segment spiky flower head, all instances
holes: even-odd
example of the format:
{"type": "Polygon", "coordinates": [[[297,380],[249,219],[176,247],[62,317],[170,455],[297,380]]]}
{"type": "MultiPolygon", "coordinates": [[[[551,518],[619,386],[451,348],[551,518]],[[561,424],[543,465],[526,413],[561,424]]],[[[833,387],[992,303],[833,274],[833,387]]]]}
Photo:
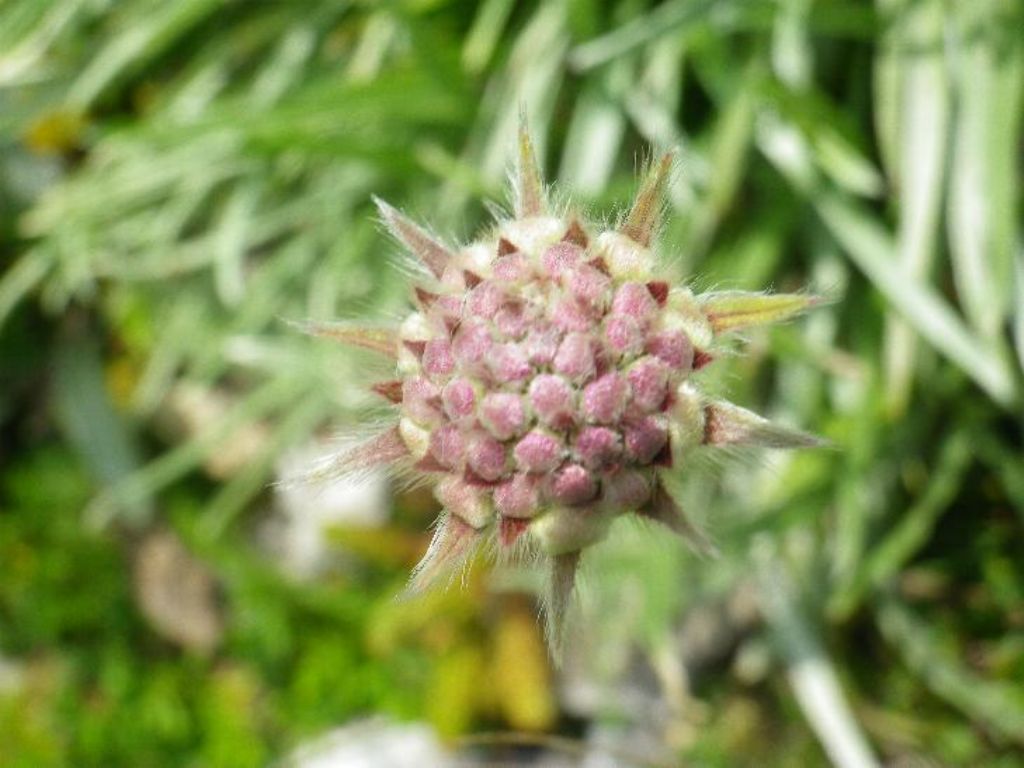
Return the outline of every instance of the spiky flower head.
{"type": "Polygon", "coordinates": [[[777,447],[813,446],[814,437],[772,424],[744,408],[706,397],[693,385],[692,372],[712,362],[716,336],[789,317],[814,303],[809,295],[730,292],[699,295],[661,280],[652,247],[663,209],[663,197],[672,166],[672,153],[649,165],[631,208],[615,229],[600,231],[573,215],[552,213],[527,131],[521,127],[513,183],[514,215],[468,245],[453,249],[385,203],[377,201],[384,224],[418,261],[423,277],[414,288],[415,310],[394,330],[338,324],[312,326],[307,330],[394,357],[398,377],[375,385],[373,390],[395,404],[395,426],[339,457],[334,467],[344,473],[382,465],[428,479],[443,510],[427,553],[412,574],[410,591],[422,590],[463,563],[480,545],[493,541],[500,553],[536,553],[549,572],[545,604],[550,641],[556,645],[582,550],[604,538],[614,517],[631,513],[656,521],[701,546],[703,539],[667,491],[661,477],[700,444],[753,444],[777,447]]]}

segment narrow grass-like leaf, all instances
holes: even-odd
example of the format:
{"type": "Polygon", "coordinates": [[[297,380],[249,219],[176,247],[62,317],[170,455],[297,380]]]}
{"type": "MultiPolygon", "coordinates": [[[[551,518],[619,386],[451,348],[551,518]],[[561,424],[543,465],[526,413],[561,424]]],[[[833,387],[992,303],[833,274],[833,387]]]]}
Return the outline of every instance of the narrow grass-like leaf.
{"type": "Polygon", "coordinates": [[[945,646],[945,638],[940,638],[932,627],[914,615],[912,611],[892,597],[883,598],[877,610],[878,623],[884,637],[900,654],[913,673],[935,694],[999,736],[1019,744],[1024,744],[1024,703],[1019,686],[988,680],[966,668],[956,654],[945,646]]]}
{"type": "Polygon", "coordinates": [[[961,303],[969,320],[982,336],[993,337],[1001,332],[1012,297],[1013,263],[1019,220],[1016,199],[1020,173],[1019,154],[1024,96],[1024,35],[1002,39],[1003,24],[1020,29],[1024,26],[1024,9],[1018,7],[1007,15],[1008,5],[997,0],[980,0],[957,5],[953,70],[957,75],[957,111],[948,216],[955,279],[961,303]]]}
{"type": "Polygon", "coordinates": [[[570,53],[569,62],[571,67],[581,72],[597,67],[671,32],[677,32],[678,28],[688,24],[700,23],[706,20],[707,13],[716,5],[720,7],[735,5],[729,0],[716,2],[712,0],[671,0],[605,35],[575,47],[570,53]]]}
{"type": "Polygon", "coordinates": [[[899,518],[893,528],[871,551],[848,587],[833,594],[829,610],[836,618],[845,619],[857,608],[869,589],[883,585],[886,580],[898,572],[927,542],[939,518],[960,491],[964,476],[974,456],[974,446],[967,432],[962,429],[946,439],[928,484],[915,503],[899,518]]]}
{"type": "MultiPolygon", "coordinates": [[[[890,67],[896,68],[894,87],[898,88],[895,146],[890,150],[896,153],[892,160],[897,166],[898,212],[897,246],[901,265],[919,280],[927,280],[934,262],[944,185],[950,105],[949,86],[943,43],[945,15],[943,3],[937,0],[904,6],[899,17],[890,22],[897,30],[887,44],[893,48],[884,55],[898,59],[890,67]]],[[[908,400],[916,357],[916,333],[901,319],[891,315],[887,320],[885,343],[886,393],[890,414],[903,414],[908,400]]]]}
{"type": "Polygon", "coordinates": [[[135,7],[138,15],[92,59],[90,65],[82,72],[68,92],[68,103],[80,108],[87,108],[114,83],[145,61],[160,55],[191,28],[218,11],[221,7],[219,0],[182,0],[164,5],[157,10],[135,7]]]}
{"type": "Polygon", "coordinates": [[[85,513],[90,524],[101,527],[106,526],[115,518],[120,510],[137,508],[165,487],[194,469],[215,450],[221,448],[240,428],[257,421],[301,397],[299,389],[301,383],[289,378],[278,378],[260,386],[237,403],[218,420],[208,425],[205,429],[103,491],[90,503],[85,513]]]}

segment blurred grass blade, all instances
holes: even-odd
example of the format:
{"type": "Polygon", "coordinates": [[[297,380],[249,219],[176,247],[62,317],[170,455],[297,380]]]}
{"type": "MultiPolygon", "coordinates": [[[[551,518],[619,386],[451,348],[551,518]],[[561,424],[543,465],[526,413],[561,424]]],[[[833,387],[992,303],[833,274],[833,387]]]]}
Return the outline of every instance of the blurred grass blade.
{"type": "MultiPolygon", "coordinates": [[[[133,435],[110,399],[97,340],[88,335],[76,333],[61,343],[56,352],[54,363],[54,410],[68,439],[85,466],[89,468],[101,488],[113,486],[132,474],[139,466],[141,457],[133,435]]],[[[122,520],[133,525],[148,523],[153,510],[151,495],[144,493],[136,497],[131,504],[119,505],[117,511],[122,520]]]]}
{"type": "Polygon", "coordinates": [[[834,666],[826,654],[820,639],[797,605],[793,580],[781,564],[777,552],[765,538],[755,544],[755,556],[758,562],[760,603],[766,619],[786,661],[787,675],[800,709],[834,765],[840,768],[878,768],[879,764],[859,727],[847,702],[834,666]]]}
{"type": "Polygon", "coordinates": [[[1024,17],[1024,7],[995,0],[973,0],[969,3],[956,3],[953,69],[957,74],[957,108],[948,217],[956,286],[967,317],[982,336],[992,338],[1001,333],[1012,297],[1013,263],[1017,234],[1022,114],[1024,107],[1024,17]],[[1018,34],[1005,34],[1013,28],[1018,34]]]}
{"type": "Polygon", "coordinates": [[[82,72],[68,91],[67,101],[71,106],[87,109],[119,79],[124,77],[143,63],[162,54],[196,25],[223,8],[221,0],[178,0],[148,8],[141,4],[128,6],[135,16],[125,21],[119,35],[115,36],[92,58],[88,67],[82,72]]]}
{"type": "Polygon", "coordinates": [[[27,296],[37,289],[51,271],[52,266],[44,251],[40,247],[25,253],[19,258],[0,277],[0,327],[2,327],[7,318],[17,305],[27,296]]]}
{"type": "Polygon", "coordinates": [[[578,72],[583,72],[606,63],[664,35],[678,32],[678,28],[688,24],[706,22],[708,13],[717,5],[720,10],[737,4],[732,0],[670,0],[607,34],[573,48],[568,59],[569,66],[578,72]]]}
{"type": "Polygon", "coordinates": [[[298,402],[297,406],[275,425],[272,433],[257,455],[250,460],[242,470],[224,484],[206,507],[200,529],[203,536],[209,539],[216,539],[222,536],[231,524],[257,494],[266,487],[276,460],[284,454],[287,449],[310,434],[314,428],[326,418],[333,403],[322,395],[312,394],[298,402]]]}
{"type": "Polygon", "coordinates": [[[197,467],[217,449],[222,449],[237,431],[264,418],[289,402],[296,402],[302,398],[294,379],[283,377],[273,379],[257,388],[235,404],[220,418],[205,426],[201,431],[101,493],[86,509],[87,520],[93,525],[101,527],[110,524],[119,509],[135,507],[197,467]]]}
{"type": "Polygon", "coordinates": [[[919,495],[917,500],[899,519],[891,531],[874,546],[849,584],[833,593],[829,607],[830,614],[841,620],[847,619],[857,608],[869,589],[883,586],[886,580],[898,573],[904,566],[929,540],[937,522],[961,490],[964,477],[975,455],[975,445],[967,432],[961,429],[945,439],[941,452],[925,489],[919,495]]]}
{"type": "Polygon", "coordinates": [[[471,28],[464,41],[462,51],[462,64],[470,73],[477,73],[483,70],[490,61],[505,29],[514,6],[514,0],[485,0],[479,6],[471,28]]]}
{"type": "Polygon", "coordinates": [[[796,189],[807,196],[832,235],[894,308],[901,313],[914,329],[967,374],[994,400],[1005,407],[1014,407],[1019,397],[1012,371],[1000,351],[972,334],[943,299],[929,285],[914,278],[900,265],[890,236],[865,210],[819,181],[808,161],[808,151],[799,134],[783,123],[768,118],[761,121],[759,136],[761,148],[796,189]]]}
{"type": "Polygon", "coordinates": [[[227,307],[237,306],[243,297],[244,285],[244,264],[250,227],[256,204],[256,190],[250,186],[243,186],[236,190],[226,204],[217,230],[214,263],[214,280],[219,299],[227,307]]]}
{"type": "Polygon", "coordinates": [[[633,62],[617,61],[605,71],[588,81],[581,92],[569,124],[559,175],[561,181],[578,194],[591,198],[604,190],[614,169],[625,131],[626,121],[618,101],[625,96],[635,78],[633,62]]]}
{"type": "MultiPolygon", "coordinates": [[[[893,60],[884,65],[891,68],[895,94],[879,93],[880,98],[894,96],[899,101],[892,109],[895,133],[892,162],[896,171],[893,188],[897,190],[899,218],[897,233],[898,258],[909,274],[922,281],[927,281],[934,262],[946,164],[950,103],[943,37],[945,29],[945,4],[940,0],[928,0],[902,7],[898,16],[889,22],[895,29],[887,43],[889,50],[882,54],[893,60]]],[[[916,357],[917,337],[913,330],[901,319],[890,314],[887,318],[884,353],[887,406],[891,415],[902,415],[909,398],[916,357]]]]}
{"type": "Polygon", "coordinates": [[[884,598],[877,610],[878,624],[885,639],[900,653],[908,667],[935,694],[967,715],[971,720],[982,724],[994,734],[1018,744],[1024,744],[1024,706],[1019,685],[994,682],[973,673],[962,664],[958,654],[947,646],[948,638],[939,636],[933,627],[916,617],[912,611],[892,597],[884,598]]]}
{"type": "Polygon", "coordinates": [[[994,400],[1005,407],[1015,407],[1019,398],[1013,374],[1001,352],[990,343],[972,334],[943,299],[927,284],[915,278],[899,265],[893,244],[887,233],[866,213],[831,191],[824,191],[813,198],[819,214],[848,254],[895,309],[901,313],[915,330],[967,374],[994,400]]]}
{"type": "Polygon", "coordinates": [[[1020,368],[1024,372],[1024,241],[1022,241],[1018,248],[1015,261],[1015,311],[1014,326],[1015,344],[1020,368]]]}

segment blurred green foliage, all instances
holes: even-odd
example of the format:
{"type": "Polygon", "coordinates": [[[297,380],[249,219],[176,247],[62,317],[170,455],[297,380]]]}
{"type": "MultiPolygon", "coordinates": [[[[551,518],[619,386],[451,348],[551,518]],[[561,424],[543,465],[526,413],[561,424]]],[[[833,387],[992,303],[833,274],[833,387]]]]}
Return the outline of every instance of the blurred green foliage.
{"type": "MultiPolygon", "coordinates": [[[[638,650],[668,704],[660,737],[693,765],[818,765],[853,740],[888,760],[917,756],[950,765],[1018,765],[1024,758],[1024,248],[1021,193],[1024,90],[1024,7],[1021,0],[735,0],[472,2],[5,0],[0,14],[0,766],[261,765],[332,725],[373,713],[430,720],[445,737],[493,727],[573,732],[580,723],[554,711],[554,689],[518,575],[495,591],[480,572],[469,587],[399,608],[392,600],[424,539],[432,508],[414,494],[398,497],[394,522],[368,536],[340,529],[335,539],[356,564],[317,582],[296,585],[266,559],[253,533],[272,503],[276,459],[289,448],[347,423],[368,408],[366,358],[296,336],[281,319],[395,316],[404,304],[404,281],[375,222],[369,195],[377,193],[448,233],[466,236],[485,220],[483,201],[500,198],[519,109],[526,106],[550,174],[583,207],[606,216],[629,197],[636,161],[650,146],[679,145],[682,154],[664,239],[666,270],[699,286],[816,288],[833,301],[805,320],[747,340],[747,355],[712,366],[707,383],[735,400],[825,434],[835,450],[695,463],[680,470],[681,493],[724,551],[713,563],[625,524],[586,563],[583,613],[590,679],[623,685],[638,650]],[[140,603],[136,551],[152,530],[169,528],[216,581],[227,628],[214,654],[183,650],[154,627],[140,603]],[[678,696],[679,627],[693,607],[753,589],[760,617],[689,690],[701,703],[678,696]]],[[[630,721],[612,702],[597,720],[630,721]]]]}

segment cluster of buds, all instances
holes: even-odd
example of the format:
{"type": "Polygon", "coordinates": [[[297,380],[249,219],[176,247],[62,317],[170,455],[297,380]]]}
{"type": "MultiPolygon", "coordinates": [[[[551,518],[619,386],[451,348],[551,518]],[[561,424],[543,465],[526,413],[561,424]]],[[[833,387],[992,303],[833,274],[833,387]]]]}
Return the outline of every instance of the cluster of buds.
{"type": "Polygon", "coordinates": [[[336,471],[353,472],[382,465],[430,481],[443,510],[428,551],[412,575],[410,589],[418,592],[462,565],[479,546],[491,541],[500,553],[526,556],[549,571],[545,606],[550,641],[556,646],[582,550],[604,538],[614,517],[630,512],[664,525],[702,547],[704,539],[666,489],[661,478],[681,464],[689,450],[700,445],[738,444],[791,447],[816,445],[816,438],[772,423],[738,406],[704,396],[694,384],[693,373],[713,361],[716,336],[752,326],[782,320],[811,306],[811,295],[720,292],[700,295],[661,280],[653,249],[673,160],[670,153],[648,167],[631,208],[616,228],[600,231],[572,213],[551,211],[528,133],[521,128],[513,184],[514,216],[498,222],[484,237],[454,249],[379,200],[382,222],[414,258],[422,278],[413,290],[415,309],[394,329],[343,324],[310,324],[310,332],[374,350],[395,360],[396,377],[372,388],[395,406],[395,424],[334,461],[336,471]]]}

